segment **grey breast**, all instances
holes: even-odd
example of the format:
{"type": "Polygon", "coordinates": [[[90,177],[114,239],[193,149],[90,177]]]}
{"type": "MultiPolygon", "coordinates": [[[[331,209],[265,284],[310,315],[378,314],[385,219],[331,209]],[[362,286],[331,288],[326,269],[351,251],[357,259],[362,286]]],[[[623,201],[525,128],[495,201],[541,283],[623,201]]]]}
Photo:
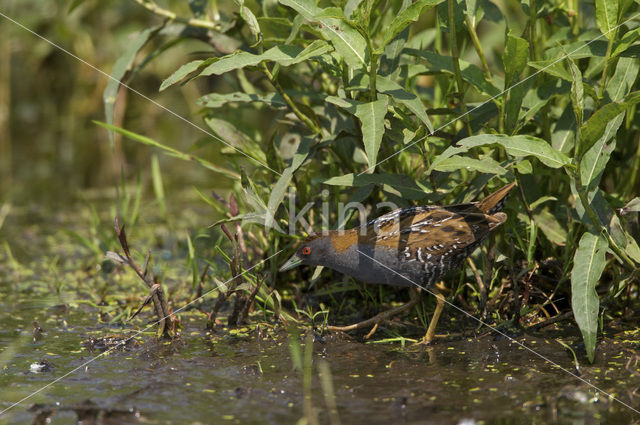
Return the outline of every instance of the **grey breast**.
{"type": "Polygon", "coordinates": [[[338,254],[332,263],[332,268],[366,283],[384,284],[405,287],[424,284],[424,265],[417,261],[410,262],[402,261],[397,250],[381,247],[373,247],[369,245],[353,245],[345,252],[338,254]]]}

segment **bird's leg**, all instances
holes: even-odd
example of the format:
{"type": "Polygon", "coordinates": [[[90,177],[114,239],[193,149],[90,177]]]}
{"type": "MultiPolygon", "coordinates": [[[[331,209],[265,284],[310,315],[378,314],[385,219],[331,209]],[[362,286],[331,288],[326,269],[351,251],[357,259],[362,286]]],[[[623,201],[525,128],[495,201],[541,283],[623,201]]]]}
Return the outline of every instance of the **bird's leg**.
{"type": "Polygon", "coordinates": [[[434,338],[435,334],[436,327],[442,311],[445,304],[445,299],[441,292],[447,292],[447,289],[442,281],[434,287],[433,292],[436,298],[436,307],[432,318],[429,324],[427,332],[421,342],[421,343],[426,344],[430,344],[434,338]]]}
{"type": "Polygon", "coordinates": [[[417,288],[411,287],[410,290],[410,300],[406,303],[402,305],[380,313],[369,319],[353,324],[345,326],[327,326],[327,329],[331,331],[340,331],[344,332],[374,326],[374,329],[365,338],[369,338],[377,328],[378,324],[383,322],[391,317],[409,309],[416,305],[420,299],[420,294],[417,288]]]}

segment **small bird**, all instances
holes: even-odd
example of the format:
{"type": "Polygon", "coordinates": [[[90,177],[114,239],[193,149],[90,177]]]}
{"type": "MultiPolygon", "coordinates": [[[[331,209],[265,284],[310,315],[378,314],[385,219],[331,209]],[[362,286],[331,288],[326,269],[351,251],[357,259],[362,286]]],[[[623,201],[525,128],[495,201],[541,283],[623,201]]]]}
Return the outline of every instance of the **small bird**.
{"type": "MultiPolygon", "coordinates": [[[[424,289],[434,285],[443,275],[456,268],[474,251],[490,232],[506,221],[507,215],[501,211],[506,197],[516,183],[510,183],[478,202],[443,206],[418,206],[395,210],[353,229],[328,231],[321,234],[313,234],[300,243],[295,253],[279,270],[285,271],[302,264],[307,265],[325,266],[351,276],[363,282],[424,289]]],[[[412,291],[410,302],[404,305],[380,314],[371,319],[353,325],[341,327],[332,326],[328,329],[345,331],[375,325],[389,317],[415,305],[419,300],[417,291],[412,291]]],[[[444,305],[444,298],[439,294],[436,310],[424,341],[430,342],[435,332],[435,324],[444,305]]]]}

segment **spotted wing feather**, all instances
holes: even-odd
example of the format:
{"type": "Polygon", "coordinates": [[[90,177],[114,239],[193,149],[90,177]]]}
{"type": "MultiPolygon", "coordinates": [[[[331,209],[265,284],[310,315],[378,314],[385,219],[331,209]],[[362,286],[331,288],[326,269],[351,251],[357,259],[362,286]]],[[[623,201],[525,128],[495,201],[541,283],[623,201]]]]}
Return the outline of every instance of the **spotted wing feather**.
{"type": "Polygon", "coordinates": [[[461,212],[456,208],[452,211],[445,207],[434,207],[417,213],[413,212],[408,214],[400,210],[383,216],[378,223],[371,223],[368,227],[366,241],[362,237],[360,241],[381,247],[395,248],[401,252],[405,252],[405,247],[409,247],[420,256],[419,260],[430,258],[450,255],[462,250],[471,245],[484,239],[491,229],[504,221],[499,218],[471,211],[461,212]]]}

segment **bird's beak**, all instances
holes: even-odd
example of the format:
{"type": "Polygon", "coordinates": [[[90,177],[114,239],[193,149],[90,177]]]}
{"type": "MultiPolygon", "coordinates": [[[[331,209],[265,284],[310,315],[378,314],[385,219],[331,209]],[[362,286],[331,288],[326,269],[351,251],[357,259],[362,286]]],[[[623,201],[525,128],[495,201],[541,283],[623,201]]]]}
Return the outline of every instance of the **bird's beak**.
{"type": "Polygon", "coordinates": [[[298,266],[302,264],[302,260],[298,256],[294,254],[284,265],[283,264],[279,270],[281,272],[283,272],[289,270],[298,266]]]}

